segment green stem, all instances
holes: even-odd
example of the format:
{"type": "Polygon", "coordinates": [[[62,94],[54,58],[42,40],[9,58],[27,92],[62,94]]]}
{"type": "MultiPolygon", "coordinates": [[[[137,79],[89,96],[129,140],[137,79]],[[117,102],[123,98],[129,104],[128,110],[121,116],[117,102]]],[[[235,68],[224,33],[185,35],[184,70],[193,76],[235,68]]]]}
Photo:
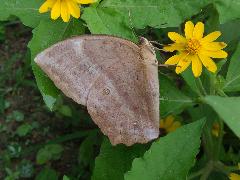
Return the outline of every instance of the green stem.
{"type": "Polygon", "coordinates": [[[220,127],[218,140],[217,145],[217,147],[215,159],[218,160],[219,159],[221,147],[224,133],[223,129],[224,131],[224,124],[222,120],[220,119],[219,118],[219,123],[220,127]]]}
{"type": "Polygon", "coordinates": [[[207,179],[212,171],[213,169],[214,162],[213,161],[209,161],[205,167],[204,169],[204,173],[203,171],[201,178],[200,176],[200,180],[207,180],[207,179]]]}
{"type": "Polygon", "coordinates": [[[227,93],[226,95],[224,91],[219,89],[217,92],[220,96],[224,97],[228,97],[227,93]]]}
{"type": "Polygon", "coordinates": [[[202,82],[200,78],[196,78],[196,80],[195,78],[197,86],[204,97],[205,95],[206,97],[207,93],[204,87],[203,86],[202,82]]]}

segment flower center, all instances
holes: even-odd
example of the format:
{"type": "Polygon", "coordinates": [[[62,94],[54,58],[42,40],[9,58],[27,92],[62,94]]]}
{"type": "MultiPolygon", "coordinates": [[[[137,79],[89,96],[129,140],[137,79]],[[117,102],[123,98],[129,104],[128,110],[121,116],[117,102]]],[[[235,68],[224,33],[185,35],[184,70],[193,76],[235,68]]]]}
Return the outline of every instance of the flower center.
{"type": "Polygon", "coordinates": [[[201,46],[200,42],[198,40],[194,39],[190,39],[187,41],[186,50],[191,54],[196,54],[199,49],[201,46]]]}

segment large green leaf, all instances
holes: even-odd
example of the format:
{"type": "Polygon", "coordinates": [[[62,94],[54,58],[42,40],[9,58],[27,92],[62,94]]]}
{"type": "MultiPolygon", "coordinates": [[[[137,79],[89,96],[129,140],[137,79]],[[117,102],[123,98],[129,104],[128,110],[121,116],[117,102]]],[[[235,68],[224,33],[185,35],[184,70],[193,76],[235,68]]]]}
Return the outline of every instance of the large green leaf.
{"type": "Polygon", "coordinates": [[[44,19],[49,18],[47,14],[40,14],[38,10],[41,5],[44,1],[44,0],[0,0],[0,20],[7,20],[7,18],[11,15],[17,16],[22,22],[25,25],[31,27],[35,27],[39,24],[40,20],[46,18],[44,19]]]}
{"type": "Polygon", "coordinates": [[[75,35],[79,35],[84,33],[84,28],[81,21],[73,19],[68,23],[65,23],[60,20],[54,22],[50,20],[45,20],[40,22],[39,26],[33,30],[33,37],[31,41],[29,42],[28,47],[29,47],[31,51],[32,65],[33,70],[37,83],[39,89],[47,106],[52,110],[57,99],[59,94],[59,90],[57,89],[53,83],[45,74],[34,62],[33,59],[34,61],[35,56],[43,50],[49,47],[55,43],[67,38],[75,35]]]}
{"type": "MultiPolygon", "coordinates": [[[[239,8],[240,10],[240,5],[239,0],[215,0],[213,1],[212,1],[216,7],[219,13],[219,17],[220,23],[224,23],[230,20],[236,19],[240,17],[240,13],[239,8]]],[[[211,2],[211,0],[207,0],[210,2],[211,2]]]]}
{"type": "Polygon", "coordinates": [[[114,35],[131,40],[135,40],[136,42],[136,36],[135,38],[134,34],[130,28],[125,24],[124,19],[121,14],[114,10],[115,9],[97,7],[99,8],[91,7],[90,7],[84,9],[84,13],[82,17],[87,23],[87,25],[92,34],[105,34],[114,35]]]}
{"type": "Polygon", "coordinates": [[[240,118],[239,120],[240,114],[240,110],[239,112],[240,104],[240,97],[226,97],[210,96],[206,96],[204,99],[206,103],[210,105],[219,115],[225,122],[229,127],[231,129],[232,129],[235,134],[239,137],[240,137],[240,118]]]}
{"type": "Polygon", "coordinates": [[[146,152],[142,158],[138,158],[133,161],[132,168],[129,172],[125,174],[125,180],[144,180],[148,179],[155,180],[159,179],[162,180],[168,180],[172,179],[185,180],[187,176],[188,171],[193,165],[200,146],[200,138],[203,125],[203,121],[202,120],[186,125],[178,129],[174,132],[169,134],[165,137],[161,138],[152,144],[151,148],[146,152]]]}
{"type": "Polygon", "coordinates": [[[200,0],[202,1],[194,0],[184,0],[186,1],[180,0],[171,1],[161,0],[146,0],[148,1],[142,0],[104,0],[100,5],[101,7],[114,9],[118,11],[125,16],[128,22],[131,18],[133,26],[139,28],[143,28],[147,26],[158,27],[156,28],[165,27],[174,27],[179,26],[179,24],[188,19],[193,15],[199,12],[201,8],[207,5],[207,0],[200,0]],[[128,16],[130,11],[130,17],[128,16]]]}
{"type": "Polygon", "coordinates": [[[174,81],[173,83],[170,79],[163,75],[160,75],[159,79],[160,89],[160,111],[162,116],[175,112],[175,113],[180,111],[184,109],[187,106],[189,106],[193,104],[193,103],[192,99],[191,99],[180,91],[177,87],[174,86],[174,81]]]}
{"type": "Polygon", "coordinates": [[[130,170],[131,166],[131,164],[134,158],[142,156],[146,149],[146,145],[135,145],[131,147],[127,147],[123,145],[112,146],[109,141],[105,139],[102,144],[100,153],[98,157],[96,158],[95,162],[95,166],[92,178],[92,180],[123,180],[124,178],[124,173],[129,170],[130,170]]]}
{"type": "Polygon", "coordinates": [[[133,23],[132,24],[134,27],[141,28],[148,26],[160,28],[163,27],[176,27],[187,19],[189,19],[207,5],[213,3],[216,7],[219,13],[220,22],[224,23],[230,20],[235,19],[240,17],[240,10],[239,12],[240,5],[238,0],[200,0],[202,1],[196,0],[177,0],[173,1],[159,0],[150,0],[146,1],[132,0],[105,0],[99,5],[102,7],[115,9],[125,16],[127,20],[131,19],[133,23]],[[129,10],[131,15],[129,18],[129,10]]]}
{"type": "Polygon", "coordinates": [[[227,74],[226,81],[226,82],[223,88],[224,88],[225,91],[240,91],[240,58],[239,60],[240,54],[240,43],[239,43],[237,48],[235,52],[231,58],[230,63],[227,74]]]}

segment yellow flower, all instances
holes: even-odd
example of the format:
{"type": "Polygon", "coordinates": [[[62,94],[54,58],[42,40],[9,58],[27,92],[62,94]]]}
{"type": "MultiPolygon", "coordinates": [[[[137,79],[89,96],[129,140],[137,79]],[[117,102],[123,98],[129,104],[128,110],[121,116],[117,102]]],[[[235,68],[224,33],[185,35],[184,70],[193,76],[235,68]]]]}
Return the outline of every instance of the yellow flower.
{"type": "Polygon", "coordinates": [[[214,124],[213,122],[212,129],[212,134],[216,137],[218,137],[220,132],[220,127],[219,123],[215,122],[214,124]]]}
{"type": "Polygon", "coordinates": [[[177,51],[180,53],[173,56],[168,59],[164,64],[173,65],[177,65],[175,70],[177,74],[181,73],[186,70],[189,65],[192,64],[192,70],[195,77],[199,77],[202,72],[202,64],[211,72],[215,73],[217,69],[216,63],[211,58],[226,58],[228,54],[224,51],[222,49],[228,45],[223,42],[214,42],[221,34],[221,32],[217,31],[211,33],[204,37],[203,38],[204,29],[204,25],[202,22],[198,22],[195,26],[191,21],[187,21],[185,25],[185,37],[177,33],[173,32],[169,32],[168,35],[169,37],[174,43],[164,47],[164,50],[170,52],[177,51]]]}
{"type": "Polygon", "coordinates": [[[59,18],[61,16],[64,22],[68,22],[70,18],[71,14],[74,18],[79,18],[80,16],[80,5],[83,4],[88,4],[96,2],[96,0],[46,0],[39,9],[39,12],[42,13],[49,12],[47,11],[51,10],[51,18],[55,20],[59,18]]]}
{"type": "Polygon", "coordinates": [[[165,119],[161,119],[160,122],[160,129],[164,129],[166,132],[167,133],[174,131],[181,126],[181,123],[179,121],[175,121],[174,123],[174,117],[171,115],[167,116],[165,119]]]}
{"type": "Polygon", "coordinates": [[[235,173],[230,173],[229,178],[231,180],[240,180],[240,175],[235,173]]]}

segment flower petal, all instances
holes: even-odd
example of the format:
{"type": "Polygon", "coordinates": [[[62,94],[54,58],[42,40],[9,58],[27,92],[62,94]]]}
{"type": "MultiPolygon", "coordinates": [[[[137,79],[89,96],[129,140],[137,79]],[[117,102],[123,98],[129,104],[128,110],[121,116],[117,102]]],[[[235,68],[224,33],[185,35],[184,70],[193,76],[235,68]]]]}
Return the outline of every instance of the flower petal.
{"type": "Polygon", "coordinates": [[[194,55],[191,57],[192,61],[192,70],[195,77],[199,77],[201,75],[202,71],[202,63],[197,55],[194,55]]]}
{"type": "Polygon", "coordinates": [[[211,42],[216,40],[221,34],[221,32],[220,31],[217,31],[213,32],[202,38],[201,41],[207,42],[211,42]]]}
{"type": "Polygon", "coordinates": [[[80,17],[80,8],[76,2],[69,0],[67,2],[66,0],[67,6],[68,8],[70,13],[73,17],[78,18],[80,17]]]}
{"type": "Polygon", "coordinates": [[[193,38],[192,37],[194,28],[194,24],[190,21],[187,21],[185,24],[185,35],[187,39],[193,38]]]}
{"type": "Polygon", "coordinates": [[[240,175],[239,175],[235,173],[230,173],[229,178],[231,180],[239,180],[240,179],[240,175]]]}
{"type": "Polygon", "coordinates": [[[197,39],[201,39],[203,37],[204,29],[204,24],[202,22],[198,22],[195,26],[193,32],[193,37],[197,39]]]}
{"type": "Polygon", "coordinates": [[[205,42],[207,43],[202,43],[203,48],[206,50],[213,51],[217,51],[222,49],[226,47],[228,45],[226,43],[222,42],[205,42]]]}
{"type": "Polygon", "coordinates": [[[179,74],[186,70],[188,66],[189,66],[191,62],[191,58],[188,58],[191,56],[187,55],[189,54],[183,53],[182,54],[181,60],[180,58],[178,65],[177,63],[177,66],[175,70],[176,73],[179,74]]]}
{"type": "Polygon", "coordinates": [[[160,120],[160,124],[159,128],[160,128],[164,129],[165,125],[164,119],[162,119],[160,120]]]}
{"type": "Polygon", "coordinates": [[[83,4],[88,4],[95,3],[97,1],[95,0],[76,0],[78,3],[83,4]]]}
{"type": "Polygon", "coordinates": [[[169,133],[170,132],[176,131],[175,130],[181,126],[181,123],[178,121],[176,121],[172,124],[173,125],[165,130],[169,133]]]}
{"type": "Polygon", "coordinates": [[[181,43],[182,44],[178,43],[176,43],[166,46],[165,45],[163,49],[165,50],[163,51],[172,52],[176,50],[179,51],[183,51],[185,49],[185,45],[181,43]]]}
{"type": "Polygon", "coordinates": [[[226,58],[228,56],[227,52],[223,51],[224,50],[214,51],[202,50],[201,49],[200,54],[204,54],[202,55],[208,56],[214,58],[226,58]]]}
{"type": "Polygon", "coordinates": [[[178,63],[182,56],[181,54],[179,55],[175,55],[169,58],[164,64],[170,65],[174,65],[178,63]]]}
{"type": "Polygon", "coordinates": [[[198,54],[199,58],[204,66],[211,72],[215,73],[217,69],[217,67],[215,63],[210,57],[200,54],[198,54]]]}
{"type": "Polygon", "coordinates": [[[49,9],[53,7],[53,6],[56,1],[57,0],[48,0],[44,2],[39,9],[39,13],[44,13],[48,11],[49,11],[49,9]]]}
{"type": "Polygon", "coordinates": [[[166,129],[172,126],[172,125],[174,121],[174,117],[171,115],[170,115],[166,117],[165,122],[165,127],[164,128],[166,129]]]}
{"type": "Polygon", "coordinates": [[[51,18],[55,20],[60,16],[61,12],[61,1],[59,0],[57,0],[53,6],[52,10],[51,11],[51,18]]]}
{"type": "Polygon", "coordinates": [[[61,16],[64,22],[68,22],[70,18],[70,15],[69,10],[67,5],[66,0],[62,0],[61,5],[61,16]]]}
{"type": "Polygon", "coordinates": [[[177,43],[186,43],[186,39],[181,35],[175,32],[169,32],[168,35],[169,38],[173,41],[177,43]]]}

